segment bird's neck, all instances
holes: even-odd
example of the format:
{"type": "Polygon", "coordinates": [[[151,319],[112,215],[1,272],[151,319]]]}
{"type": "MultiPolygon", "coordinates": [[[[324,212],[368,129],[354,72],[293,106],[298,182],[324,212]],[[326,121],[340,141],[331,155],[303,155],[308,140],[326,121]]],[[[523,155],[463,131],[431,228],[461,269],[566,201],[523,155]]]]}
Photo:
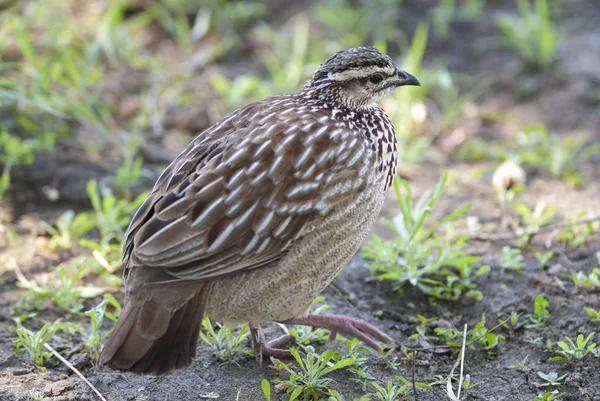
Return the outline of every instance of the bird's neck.
{"type": "Polygon", "coordinates": [[[340,108],[347,109],[351,111],[360,111],[372,107],[375,103],[369,101],[369,99],[360,99],[347,96],[335,82],[328,80],[323,80],[316,82],[308,80],[304,88],[299,94],[305,101],[314,102],[325,104],[332,108],[340,108]]]}
{"type": "Polygon", "coordinates": [[[369,143],[369,147],[377,154],[378,166],[379,170],[387,172],[386,188],[390,187],[396,170],[397,158],[397,140],[394,128],[386,112],[378,104],[369,104],[358,107],[354,105],[345,103],[335,92],[335,88],[327,85],[313,85],[307,84],[303,91],[299,93],[305,103],[315,108],[330,110],[332,118],[347,126],[352,132],[360,132],[364,140],[369,143]]]}

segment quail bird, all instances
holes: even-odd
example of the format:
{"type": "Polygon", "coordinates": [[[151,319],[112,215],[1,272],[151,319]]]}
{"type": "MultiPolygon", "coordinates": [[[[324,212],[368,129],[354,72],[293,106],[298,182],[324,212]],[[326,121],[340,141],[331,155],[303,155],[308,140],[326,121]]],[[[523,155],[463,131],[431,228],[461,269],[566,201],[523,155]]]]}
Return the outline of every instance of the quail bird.
{"type": "Polygon", "coordinates": [[[102,353],[101,362],[114,368],[144,373],[162,374],[189,365],[195,354],[202,319],[205,315],[228,324],[249,323],[257,359],[262,360],[263,355],[284,356],[290,352],[280,348],[286,337],[266,342],[259,327],[271,321],[325,328],[357,338],[374,348],[378,346],[377,340],[392,344],[392,339],[374,327],[360,320],[338,315],[309,315],[307,311],[312,302],[348,262],[358,249],[377,218],[396,171],[397,155],[395,132],[388,115],[375,103],[383,96],[399,86],[420,84],[414,76],[398,68],[390,57],[371,47],[358,47],[339,51],[325,60],[298,94],[268,97],[238,109],[196,137],[159,177],[151,193],[136,213],[127,231],[123,254],[126,282],[126,294],[124,308],[102,353]]]}

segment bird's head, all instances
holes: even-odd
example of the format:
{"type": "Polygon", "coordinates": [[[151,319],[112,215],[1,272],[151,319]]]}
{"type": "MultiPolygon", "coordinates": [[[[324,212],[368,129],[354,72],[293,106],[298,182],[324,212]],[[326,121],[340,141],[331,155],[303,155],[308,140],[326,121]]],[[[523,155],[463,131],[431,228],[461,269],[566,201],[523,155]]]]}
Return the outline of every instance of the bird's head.
{"type": "Polygon", "coordinates": [[[326,97],[328,101],[339,102],[349,107],[358,108],[377,102],[380,98],[399,86],[410,85],[421,86],[416,77],[400,69],[389,56],[372,47],[356,47],[339,51],[325,60],[314,73],[312,79],[306,82],[305,90],[310,92],[312,96],[321,97],[326,97]]]}

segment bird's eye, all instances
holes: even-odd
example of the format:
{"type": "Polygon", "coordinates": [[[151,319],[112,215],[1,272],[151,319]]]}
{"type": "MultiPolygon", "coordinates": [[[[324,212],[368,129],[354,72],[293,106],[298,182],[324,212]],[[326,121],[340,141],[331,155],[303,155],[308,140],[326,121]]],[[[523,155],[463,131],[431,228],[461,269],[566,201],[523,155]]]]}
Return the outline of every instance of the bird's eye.
{"type": "Polygon", "coordinates": [[[380,74],[371,74],[369,78],[370,83],[374,84],[378,84],[383,80],[383,76],[380,74]]]}

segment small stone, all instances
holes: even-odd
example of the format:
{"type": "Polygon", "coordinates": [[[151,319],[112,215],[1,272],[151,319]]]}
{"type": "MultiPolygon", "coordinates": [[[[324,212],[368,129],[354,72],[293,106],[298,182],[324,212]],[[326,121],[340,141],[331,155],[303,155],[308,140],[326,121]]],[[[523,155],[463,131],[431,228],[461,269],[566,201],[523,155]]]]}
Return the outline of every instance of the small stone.
{"type": "Polygon", "coordinates": [[[21,376],[27,374],[31,372],[31,369],[21,368],[20,368],[12,371],[13,376],[21,376]]]}
{"type": "Polygon", "coordinates": [[[447,320],[443,319],[438,319],[430,323],[432,327],[449,328],[453,327],[453,324],[447,320]]]}
{"type": "Polygon", "coordinates": [[[92,383],[97,390],[101,393],[103,393],[110,392],[110,388],[104,381],[100,380],[95,380],[97,381],[92,381],[92,383]]]}
{"type": "Polygon", "coordinates": [[[70,360],[71,364],[77,369],[81,370],[82,369],[88,364],[89,360],[88,356],[85,354],[78,354],[70,358],[70,360]]]}
{"type": "Polygon", "coordinates": [[[211,393],[200,394],[199,397],[201,399],[217,399],[221,396],[218,393],[214,392],[209,392],[211,393]]]}
{"type": "Polygon", "coordinates": [[[73,385],[68,383],[62,382],[54,382],[56,383],[51,383],[45,386],[45,387],[43,391],[45,396],[58,396],[63,394],[64,392],[69,391],[73,389],[73,385]]]}
{"type": "Polygon", "coordinates": [[[547,272],[552,275],[557,275],[562,273],[567,271],[566,270],[565,267],[560,264],[561,263],[556,263],[549,268],[547,272]]]}

